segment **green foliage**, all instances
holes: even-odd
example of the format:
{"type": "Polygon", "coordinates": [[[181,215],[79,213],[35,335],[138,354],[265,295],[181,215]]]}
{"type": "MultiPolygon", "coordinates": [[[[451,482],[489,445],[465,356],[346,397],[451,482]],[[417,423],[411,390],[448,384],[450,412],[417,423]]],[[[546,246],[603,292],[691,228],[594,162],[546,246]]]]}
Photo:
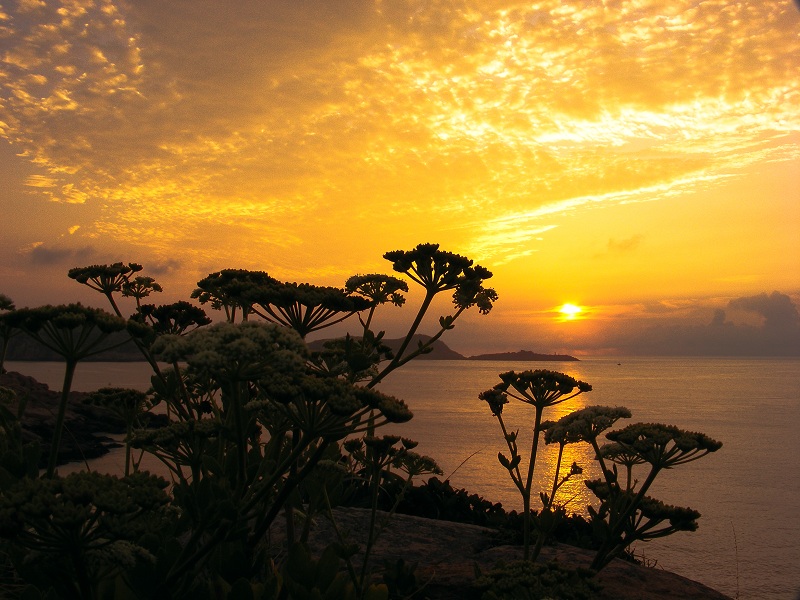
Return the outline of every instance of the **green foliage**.
{"type": "Polygon", "coordinates": [[[36,479],[25,478],[4,489],[0,499],[0,533],[18,574],[45,593],[52,586],[68,597],[93,598],[101,586],[121,572],[134,567],[138,562],[152,562],[153,556],[146,546],[151,532],[168,529],[170,520],[165,480],[145,474],[137,474],[123,479],[94,473],[75,473],[64,478],[36,479]]]}
{"type": "Polygon", "coordinates": [[[42,452],[39,442],[27,442],[23,440],[22,429],[20,421],[25,410],[26,398],[17,399],[14,391],[0,386],[0,489],[6,489],[18,481],[25,478],[34,479],[38,477],[40,456],[42,452]],[[13,402],[17,402],[16,411],[11,411],[13,402]]]}
{"type": "Polygon", "coordinates": [[[554,562],[542,564],[523,560],[499,565],[488,573],[480,575],[473,585],[482,593],[481,600],[535,600],[551,598],[561,600],[592,600],[602,588],[592,579],[594,572],[584,569],[571,569],[554,562]]]}

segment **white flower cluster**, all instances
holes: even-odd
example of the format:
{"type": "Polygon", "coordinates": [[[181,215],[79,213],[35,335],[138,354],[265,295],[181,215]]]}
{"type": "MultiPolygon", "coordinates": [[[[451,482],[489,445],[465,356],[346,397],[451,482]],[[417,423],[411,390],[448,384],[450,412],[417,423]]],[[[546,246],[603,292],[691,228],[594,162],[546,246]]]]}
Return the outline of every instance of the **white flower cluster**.
{"type": "Polygon", "coordinates": [[[247,322],[235,324],[225,322],[198,329],[185,336],[169,335],[160,337],[153,345],[153,351],[160,359],[170,362],[186,361],[190,371],[207,373],[218,379],[245,381],[258,379],[267,375],[272,371],[285,373],[303,369],[309,352],[301,337],[293,331],[283,327],[259,322],[247,322]]]}

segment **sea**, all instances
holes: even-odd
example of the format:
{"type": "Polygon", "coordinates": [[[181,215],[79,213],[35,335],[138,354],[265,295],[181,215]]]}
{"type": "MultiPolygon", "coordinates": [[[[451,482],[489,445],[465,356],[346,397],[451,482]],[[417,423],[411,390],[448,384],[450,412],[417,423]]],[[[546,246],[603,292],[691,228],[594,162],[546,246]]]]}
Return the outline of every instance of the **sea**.
{"type": "MultiPolygon", "coordinates": [[[[597,357],[574,362],[414,361],[388,376],[379,389],[404,400],[415,414],[409,423],[384,428],[385,433],[395,433],[420,442],[416,450],[435,459],[452,485],[517,510],[523,506],[520,496],[497,457],[499,451],[509,454],[497,420],[477,394],[499,383],[499,372],[544,368],[562,372],[593,385],[593,390],[551,408],[543,417],[553,420],[587,405],[625,406],[633,413],[632,419],[617,423],[658,422],[705,434],[724,443],[720,451],[661,473],[648,494],[670,504],[690,507],[702,513],[697,532],[683,532],[634,546],[635,553],[652,568],[665,569],[700,582],[739,600],[800,600],[800,358],[597,357]]],[[[147,389],[150,373],[147,363],[85,363],[79,364],[72,387],[87,392],[108,385],[147,389]]],[[[594,499],[582,481],[599,477],[599,471],[586,445],[568,445],[562,463],[567,467],[576,461],[585,471],[560,488],[558,498],[570,512],[585,514],[585,505],[594,499]]],[[[530,451],[533,408],[512,400],[503,411],[508,428],[519,431],[519,447],[530,451]]],[[[64,365],[44,362],[7,362],[5,367],[34,377],[60,390],[64,365]]],[[[548,491],[553,481],[556,455],[553,448],[542,446],[536,467],[534,489],[548,491]]],[[[92,469],[120,473],[121,452],[117,451],[88,463],[92,469]]],[[[60,468],[62,472],[87,468],[77,463],[60,468]]]]}

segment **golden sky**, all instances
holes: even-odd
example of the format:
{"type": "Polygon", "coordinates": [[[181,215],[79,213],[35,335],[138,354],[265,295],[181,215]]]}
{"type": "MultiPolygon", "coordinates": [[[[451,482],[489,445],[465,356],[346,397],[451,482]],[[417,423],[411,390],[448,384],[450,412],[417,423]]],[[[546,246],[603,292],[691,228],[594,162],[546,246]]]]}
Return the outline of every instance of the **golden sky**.
{"type": "MultiPolygon", "coordinates": [[[[743,344],[766,327],[800,333],[796,307],[800,300],[800,12],[790,0],[727,1],[717,0],[482,0],[200,0],[169,2],[158,0],[0,0],[0,290],[21,305],[80,300],[101,303],[65,277],[69,267],[122,260],[139,262],[167,289],[157,303],[188,296],[198,279],[222,267],[260,269],[280,279],[339,286],[354,273],[387,272],[382,252],[434,241],[491,269],[500,300],[489,317],[470,316],[450,337],[456,350],[650,351],[635,340],[678,327],[686,348],[716,322],[743,344]],[[569,320],[556,310],[567,301],[585,309],[569,320]]],[[[387,309],[390,334],[401,329],[387,309]]]]}

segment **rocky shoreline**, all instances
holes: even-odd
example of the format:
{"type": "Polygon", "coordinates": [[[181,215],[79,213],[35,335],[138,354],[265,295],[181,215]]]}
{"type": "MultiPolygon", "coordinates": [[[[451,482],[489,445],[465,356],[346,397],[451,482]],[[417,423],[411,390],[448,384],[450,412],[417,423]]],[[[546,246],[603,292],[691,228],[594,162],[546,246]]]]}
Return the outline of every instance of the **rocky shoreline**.
{"type": "MultiPolygon", "coordinates": [[[[83,403],[86,393],[80,392],[71,392],[68,397],[68,402],[65,417],[65,427],[58,456],[58,464],[95,458],[108,453],[110,449],[121,445],[108,435],[125,433],[125,423],[108,410],[83,403]]],[[[46,466],[57,411],[61,396],[60,392],[51,390],[47,385],[39,382],[33,378],[16,372],[7,372],[0,375],[0,386],[13,390],[17,399],[7,406],[12,413],[16,414],[20,400],[26,401],[22,421],[23,442],[38,442],[42,449],[40,467],[46,466]]]]}
{"type": "MultiPolygon", "coordinates": [[[[432,600],[463,600],[476,597],[472,586],[477,568],[484,573],[492,569],[499,562],[507,563],[522,558],[522,547],[497,543],[497,531],[486,527],[398,514],[390,516],[382,512],[378,522],[386,525],[373,549],[370,564],[378,567],[386,562],[395,563],[401,559],[410,565],[417,564],[415,574],[418,584],[425,585],[420,597],[432,600]]],[[[731,598],[707,586],[665,570],[616,559],[595,577],[602,588],[595,600],[731,600],[731,598]]],[[[356,508],[337,508],[332,511],[336,526],[349,543],[357,543],[363,549],[366,544],[366,533],[369,529],[370,510],[356,508]]],[[[556,561],[564,566],[585,567],[591,563],[593,552],[564,544],[543,547],[539,561],[556,561]]],[[[317,517],[311,530],[309,544],[312,556],[319,556],[328,545],[338,540],[332,524],[327,518],[317,517]]],[[[279,553],[285,546],[285,523],[280,519],[272,526],[270,539],[275,551],[279,553]]]]}

